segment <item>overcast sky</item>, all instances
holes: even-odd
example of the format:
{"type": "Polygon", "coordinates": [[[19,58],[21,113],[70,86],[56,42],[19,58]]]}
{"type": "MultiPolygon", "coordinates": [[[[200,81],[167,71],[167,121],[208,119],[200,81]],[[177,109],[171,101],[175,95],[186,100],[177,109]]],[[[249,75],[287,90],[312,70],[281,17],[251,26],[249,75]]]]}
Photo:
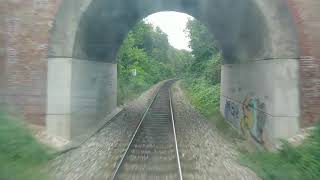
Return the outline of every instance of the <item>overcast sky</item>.
{"type": "Polygon", "coordinates": [[[187,38],[187,34],[184,31],[185,27],[189,18],[194,18],[184,13],[172,12],[160,12],[151,15],[144,19],[145,21],[150,23],[154,25],[156,27],[158,27],[167,34],[168,34],[169,43],[174,47],[178,49],[181,49],[190,50],[189,46],[188,48],[189,42],[189,38],[187,38]]]}

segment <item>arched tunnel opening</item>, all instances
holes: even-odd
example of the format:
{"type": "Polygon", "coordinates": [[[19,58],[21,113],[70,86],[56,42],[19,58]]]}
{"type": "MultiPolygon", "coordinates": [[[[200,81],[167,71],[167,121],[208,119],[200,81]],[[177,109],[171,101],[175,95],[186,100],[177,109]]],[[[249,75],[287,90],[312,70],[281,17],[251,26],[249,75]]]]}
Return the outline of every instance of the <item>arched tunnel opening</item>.
{"type": "Polygon", "coordinates": [[[301,1],[297,0],[129,0],[38,0],[31,1],[5,0],[0,4],[0,29],[0,145],[0,160],[4,164],[0,168],[0,179],[30,178],[50,174],[55,179],[210,179],[259,179],[256,175],[268,179],[317,179],[319,170],[317,160],[319,141],[319,127],[307,128],[315,125],[319,116],[319,38],[316,23],[320,13],[316,0],[301,1]],[[188,38],[183,48],[176,46],[180,40],[177,33],[172,35],[150,18],[163,13],[169,13],[164,21],[172,28],[182,24],[184,28],[179,32],[188,38]],[[59,150],[63,149],[60,155],[52,154],[51,150],[59,150]],[[173,20],[180,15],[185,16],[184,20],[173,20]],[[50,172],[44,172],[45,164],[50,172]],[[53,147],[48,149],[42,142],[53,147]],[[237,161],[236,157],[241,157],[241,163],[237,161]],[[263,151],[273,149],[278,151],[263,151]]]}
{"type": "Polygon", "coordinates": [[[121,46],[131,29],[141,20],[151,14],[162,11],[175,11],[189,14],[203,23],[214,37],[221,50],[222,61],[220,110],[229,122],[238,129],[246,128],[256,141],[261,143],[263,138],[272,143],[277,139],[288,137],[296,133],[299,128],[299,98],[298,75],[299,70],[296,58],[298,54],[295,32],[292,28],[292,20],[285,8],[285,4],[279,2],[272,4],[277,8],[267,12],[267,5],[261,1],[244,0],[236,2],[205,1],[201,2],[195,1],[147,3],[143,0],[132,3],[120,1],[116,2],[96,0],[77,3],[82,11],[71,10],[77,7],[71,2],[63,4],[57,15],[53,29],[49,48],[48,73],[47,127],[49,132],[70,138],[82,134],[85,128],[93,126],[107,114],[115,110],[117,106],[117,55],[121,46]],[[63,69],[60,75],[69,78],[57,78],[56,68],[63,69]],[[265,137],[262,137],[262,128],[264,132],[265,137]],[[283,103],[291,104],[283,107],[283,103]],[[271,18],[278,15],[278,19],[271,18]],[[87,119],[96,119],[91,122],[87,119]]]}
{"type": "Polygon", "coordinates": [[[164,80],[176,78],[183,78],[187,76],[204,77],[208,82],[212,82],[212,85],[220,84],[220,80],[222,55],[212,35],[205,26],[201,22],[186,14],[173,11],[165,11],[152,14],[144,18],[136,24],[128,34],[119,49],[117,54],[118,88],[118,105],[121,105],[131,100],[143,91],[148,89],[153,85],[164,80]],[[189,41],[193,41],[192,45],[189,41]]]}

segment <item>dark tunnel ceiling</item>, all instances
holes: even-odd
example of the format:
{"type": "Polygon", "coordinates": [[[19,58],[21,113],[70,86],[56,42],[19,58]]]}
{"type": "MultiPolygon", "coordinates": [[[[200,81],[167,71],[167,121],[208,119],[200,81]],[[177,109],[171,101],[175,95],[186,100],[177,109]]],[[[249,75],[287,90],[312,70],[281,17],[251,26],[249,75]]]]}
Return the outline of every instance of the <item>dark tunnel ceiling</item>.
{"type": "Polygon", "coordinates": [[[136,23],[143,18],[153,13],[161,11],[176,11],[186,13],[196,18],[206,25],[213,34],[219,43],[227,63],[231,63],[241,59],[252,59],[264,53],[268,34],[263,18],[258,9],[250,0],[240,0],[234,1],[230,0],[202,1],[179,1],[156,1],[161,3],[151,3],[147,0],[131,1],[117,1],[95,0],[83,15],[77,33],[73,57],[98,61],[115,62],[117,52],[127,34],[136,23]]]}

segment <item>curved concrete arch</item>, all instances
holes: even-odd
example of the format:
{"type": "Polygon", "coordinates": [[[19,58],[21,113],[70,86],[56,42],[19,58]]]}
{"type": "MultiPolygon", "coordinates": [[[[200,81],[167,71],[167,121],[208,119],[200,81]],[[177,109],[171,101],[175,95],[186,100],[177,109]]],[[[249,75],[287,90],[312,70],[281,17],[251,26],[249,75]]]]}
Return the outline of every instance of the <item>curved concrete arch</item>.
{"type": "Polygon", "coordinates": [[[116,107],[117,74],[116,69],[116,55],[119,48],[126,35],[137,22],[148,15],[161,11],[176,11],[188,14],[196,18],[206,25],[213,34],[222,49],[225,61],[222,68],[221,111],[228,121],[237,128],[248,132],[257,143],[275,143],[277,138],[287,138],[298,132],[299,128],[300,107],[299,74],[299,49],[295,26],[285,0],[159,0],[155,1],[145,0],[137,0],[133,1],[125,0],[62,0],[51,34],[49,48],[48,74],[47,127],[49,132],[68,138],[72,138],[85,132],[86,128],[96,126],[106,113],[111,113],[116,107]],[[248,126],[246,121],[254,123],[248,126]],[[247,120],[248,116],[254,119],[247,120]]]}
{"type": "Polygon", "coordinates": [[[89,59],[101,61],[114,62],[117,51],[127,33],[137,21],[155,12],[171,10],[186,13],[198,19],[208,26],[221,45],[222,50],[228,63],[234,63],[241,61],[270,58],[295,58],[299,55],[294,25],[285,1],[274,0],[266,2],[262,0],[240,0],[236,1],[232,0],[204,0],[200,1],[194,0],[177,0],[173,1],[163,0],[152,2],[144,0],[129,1],[125,0],[114,1],[108,0],[73,0],[69,1],[63,1],[58,12],[50,41],[49,57],[74,57],[82,59],[89,59]]]}

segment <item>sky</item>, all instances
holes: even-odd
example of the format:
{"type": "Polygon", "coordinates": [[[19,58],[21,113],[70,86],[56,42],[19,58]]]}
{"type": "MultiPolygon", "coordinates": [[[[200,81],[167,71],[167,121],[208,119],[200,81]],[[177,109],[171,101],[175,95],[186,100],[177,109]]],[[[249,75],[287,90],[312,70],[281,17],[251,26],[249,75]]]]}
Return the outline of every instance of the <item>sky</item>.
{"type": "Polygon", "coordinates": [[[177,49],[184,49],[189,51],[192,50],[188,47],[190,39],[186,36],[188,35],[183,31],[186,27],[187,22],[189,18],[193,19],[193,17],[183,13],[181,13],[170,11],[166,11],[168,12],[161,12],[153,14],[145,18],[144,21],[150,23],[155,27],[159,27],[162,31],[168,34],[169,43],[174,47],[177,49]]]}

